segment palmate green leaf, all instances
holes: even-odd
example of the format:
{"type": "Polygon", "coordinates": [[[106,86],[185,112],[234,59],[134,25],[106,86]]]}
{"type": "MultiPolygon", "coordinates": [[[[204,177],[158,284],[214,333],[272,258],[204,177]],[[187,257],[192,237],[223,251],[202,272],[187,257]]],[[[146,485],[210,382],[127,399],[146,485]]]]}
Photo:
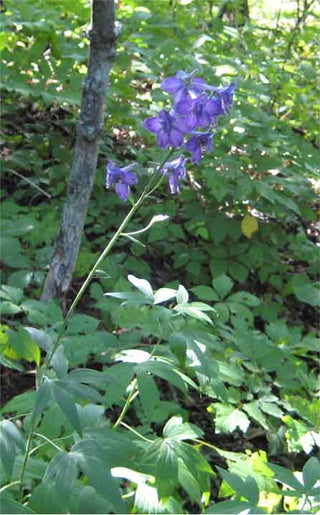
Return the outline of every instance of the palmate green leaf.
{"type": "Polygon", "coordinates": [[[73,397],[66,391],[65,391],[63,383],[59,381],[55,381],[53,384],[52,389],[56,400],[60,408],[64,414],[68,419],[73,427],[78,432],[81,437],[82,434],[82,430],[78,413],[73,397]]]}
{"type": "Polygon", "coordinates": [[[250,424],[250,421],[246,414],[242,411],[238,409],[233,406],[226,404],[215,403],[211,405],[215,412],[215,416],[214,420],[217,432],[230,433],[234,431],[238,428],[242,430],[245,434],[250,424]]]}
{"type": "Polygon", "coordinates": [[[203,436],[203,431],[196,426],[192,424],[188,423],[183,423],[182,417],[176,416],[168,420],[163,430],[163,435],[165,438],[169,438],[177,441],[181,441],[189,439],[199,438],[203,436]]]}

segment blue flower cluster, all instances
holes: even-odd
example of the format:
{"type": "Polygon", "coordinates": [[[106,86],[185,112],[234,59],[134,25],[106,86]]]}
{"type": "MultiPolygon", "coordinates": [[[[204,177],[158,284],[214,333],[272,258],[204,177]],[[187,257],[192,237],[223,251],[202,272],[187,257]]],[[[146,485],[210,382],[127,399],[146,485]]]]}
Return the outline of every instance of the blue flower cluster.
{"type": "MultiPolygon", "coordinates": [[[[171,147],[175,149],[183,146],[191,155],[191,161],[196,164],[200,161],[204,152],[211,152],[213,145],[214,128],[217,124],[218,117],[229,112],[229,107],[233,102],[234,82],[226,87],[216,87],[209,85],[202,79],[196,76],[197,70],[188,74],[180,70],[175,76],[165,79],[161,84],[161,89],[173,95],[173,106],[171,110],[161,110],[158,116],[147,118],[143,124],[144,128],[155,134],[160,148],[171,147]]],[[[114,167],[113,163],[109,163],[107,167],[107,187],[115,184],[116,193],[123,200],[127,200],[129,193],[129,187],[137,182],[136,176],[127,167],[120,169],[114,167]]],[[[186,170],[185,165],[187,160],[183,155],[171,161],[166,162],[161,171],[167,176],[171,194],[179,193],[179,181],[186,177],[186,170]]]]}

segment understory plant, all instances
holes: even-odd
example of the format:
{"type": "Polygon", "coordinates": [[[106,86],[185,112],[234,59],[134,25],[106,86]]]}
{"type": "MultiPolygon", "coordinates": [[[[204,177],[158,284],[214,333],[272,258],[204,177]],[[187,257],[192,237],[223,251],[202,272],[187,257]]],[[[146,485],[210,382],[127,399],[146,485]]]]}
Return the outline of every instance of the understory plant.
{"type": "MultiPolygon", "coordinates": [[[[108,163],[106,167],[106,187],[114,190],[121,201],[131,203],[131,208],[91,269],[64,318],[54,302],[47,305],[25,298],[22,288],[12,284],[3,286],[0,293],[8,313],[23,317],[26,322],[16,331],[3,324],[0,341],[4,364],[20,369],[18,359],[36,363],[36,390],[16,396],[2,408],[1,435],[1,490],[3,511],[9,513],[257,513],[284,512],[315,513],[320,504],[319,491],[320,465],[315,453],[319,443],[319,402],[315,397],[318,341],[312,332],[305,334],[300,327],[290,327],[275,315],[280,309],[276,302],[268,304],[259,292],[249,293],[243,285],[253,262],[257,267],[263,284],[269,276],[275,290],[283,286],[277,273],[278,257],[267,238],[272,237],[275,245],[284,237],[284,231],[276,231],[271,223],[261,229],[267,243],[251,248],[251,239],[257,230],[257,219],[250,207],[241,224],[205,200],[194,176],[209,154],[223,155],[225,146],[214,148],[214,135],[219,129],[219,120],[232,110],[234,83],[221,87],[212,86],[197,75],[204,75],[196,70],[190,73],[180,71],[161,82],[161,90],[170,94],[173,101],[143,122],[143,128],[157,138],[156,163],[149,160],[145,170],[137,163],[108,163]],[[149,229],[160,257],[159,239],[165,256],[167,239],[178,228],[163,210],[163,184],[173,196],[184,192],[184,182],[188,179],[194,188],[182,209],[189,210],[188,233],[190,238],[201,235],[208,244],[209,267],[214,273],[209,281],[199,271],[206,266],[206,256],[194,249],[191,268],[181,240],[174,248],[174,266],[180,271],[194,272],[198,282],[193,288],[171,283],[156,287],[137,272],[129,274],[116,291],[104,291],[97,279],[106,277],[120,265],[123,253],[111,252],[117,243],[129,242],[137,256],[144,244],[140,239],[149,229]],[[147,210],[148,206],[160,208],[144,229],[127,227],[141,208],[147,210]],[[309,455],[294,468],[274,459],[287,451],[296,456],[309,455]],[[90,314],[74,313],[89,285],[92,304],[90,314]],[[199,224],[199,209],[208,219],[206,226],[199,224]],[[108,331],[100,331],[100,315],[108,324],[108,331]],[[254,322],[263,317],[264,327],[259,330],[254,322]],[[260,451],[255,450],[252,441],[261,439],[260,451]],[[207,228],[211,230],[215,245],[210,246],[207,228]],[[224,436],[230,436],[234,445],[231,451],[224,436]],[[241,232],[249,239],[244,243],[239,241],[241,232]],[[160,240],[155,231],[162,230],[160,240]],[[235,281],[241,283],[235,292],[235,281]]],[[[214,191],[217,200],[227,197],[229,205],[236,190],[237,205],[257,188],[256,209],[270,202],[280,217],[285,204],[297,214],[300,210],[291,199],[281,194],[282,189],[291,187],[279,176],[271,176],[277,187],[274,191],[270,184],[232,174],[235,161],[231,161],[229,176],[216,175],[208,166],[203,167],[204,187],[214,191]]],[[[288,296],[292,293],[314,305],[315,286],[301,273],[287,286],[288,296]]],[[[245,140],[241,129],[260,124],[262,114],[247,103],[247,120],[236,120],[234,135],[238,147],[245,140]]],[[[297,239],[293,238],[287,245],[293,255],[299,256],[300,250],[297,239]]],[[[314,262],[313,251],[307,244],[304,251],[314,262]]],[[[256,167],[268,166],[263,155],[256,167]]],[[[248,157],[238,153],[244,164],[248,157]]],[[[261,152],[266,153],[267,141],[261,152]]]]}

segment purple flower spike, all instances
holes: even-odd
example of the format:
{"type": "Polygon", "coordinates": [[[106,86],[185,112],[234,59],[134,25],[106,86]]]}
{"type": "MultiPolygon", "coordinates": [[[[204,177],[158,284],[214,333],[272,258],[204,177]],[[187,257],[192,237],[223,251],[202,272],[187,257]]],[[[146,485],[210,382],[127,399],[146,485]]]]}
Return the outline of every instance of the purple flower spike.
{"type": "Polygon", "coordinates": [[[160,148],[165,148],[170,145],[173,147],[180,147],[183,143],[183,133],[179,125],[180,125],[177,119],[171,115],[168,111],[162,110],[157,117],[147,118],[143,124],[144,128],[156,134],[157,136],[157,141],[160,148]]]}
{"type": "Polygon", "coordinates": [[[111,161],[107,164],[106,171],[106,187],[109,188],[115,184],[115,191],[117,195],[121,200],[126,201],[128,200],[130,192],[130,186],[135,185],[138,181],[136,175],[131,171],[136,165],[136,163],[133,163],[125,167],[121,168],[116,167],[114,163],[111,161]]]}
{"type": "Polygon", "coordinates": [[[185,146],[186,150],[191,153],[191,159],[193,163],[198,163],[201,159],[202,155],[202,151],[211,152],[213,145],[212,138],[213,140],[213,133],[205,132],[194,132],[190,139],[186,142],[185,146]]]}
{"type": "Polygon", "coordinates": [[[170,77],[164,80],[161,84],[161,89],[170,93],[172,93],[175,101],[175,103],[182,102],[186,102],[187,104],[194,98],[203,90],[206,83],[203,79],[194,76],[197,71],[195,70],[189,74],[182,71],[177,72],[176,77],[170,77]]]}
{"type": "Polygon", "coordinates": [[[168,177],[168,181],[171,194],[177,194],[180,190],[180,186],[179,181],[186,178],[186,171],[185,164],[187,160],[184,156],[180,156],[180,157],[168,162],[164,166],[163,171],[168,177]]]}

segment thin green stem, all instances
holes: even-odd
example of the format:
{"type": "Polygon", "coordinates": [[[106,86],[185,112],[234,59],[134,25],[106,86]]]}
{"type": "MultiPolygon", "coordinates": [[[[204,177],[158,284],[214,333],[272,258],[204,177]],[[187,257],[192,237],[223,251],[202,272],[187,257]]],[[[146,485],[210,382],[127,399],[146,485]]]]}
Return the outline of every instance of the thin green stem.
{"type": "Polygon", "coordinates": [[[42,435],[39,433],[34,432],[34,435],[39,437],[43,439],[48,443],[55,447],[55,448],[61,452],[63,452],[64,449],[63,449],[57,445],[50,439],[43,435],[42,435]]]}
{"type": "Polygon", "coordinates": [[[30,427],[29,432],[27,437],[26,448],[25,452],[21,469],[19,481],[20,483],[19,494],[21,504],[23,501],[23,490],[24,476],[31,448],[34,431],[36,423],[36,419],[33,415],[32,418],[30,422],[30,427]]]}
{"type": "Polygon", "coordinates": [[[136,389],[137,387],[137,378],[134,378],[132,382],[131,390],[129,395],[128,396],[124,406],[118,418],[112,427],[114,431],[119,425],[121,423],[129,408],[131,403],[134,399],[138,393],[136,389]]]}
{"type": "MultiPolygon", "coordinates": [[[[173,153],[174,149],[171,149],[153,174],[136,203],[134,203],[132,207],[97,260],[78,292],[67,313],[60,328],[57,338],[51,350],[48,354],[42,370],[42,374],[40,384],[42,384],[46,371],[49,367],[63,335],[66,329],[68,322],[94,275],[100,264],[110,252],[129,222],[146,198],[150,196],[161,183],[163,179],[163,174],[154,187],[152,185],[153,180],[157,173],[161,171],[165,164],[173,153]]],[[[36,422],[34,415],[32,413],[30,427],[27,438],[26,449],[22,465],[19,482],[20,482],[20,497],[22,503],[23,497],[23,488],[24,476],[31,448],[36,422]]],[[[118,419],[112,429],[116,429],[125,415],[132,401],[137,394],[136,390],[136,382],[132,390],[118,419]]]]}
{"type": "Polygon", "coordinates": [[[141,434],[130,426],[122,421],[121,420],[120,424],[140,438],[149,443],[153,443],[153,440],[150,439],[141,434]]]}
{"type": "Polygon", "coordinates": [[[153,177],[161,170],[173,152],[173,149],[171,149],[165,159],[161,163],[147,185],[137,201],[132,207],[107,245],[99,257],[83,283],[68,311],[58,334],[57,340],[53,346],[51,351],[47,358],[45,365],[45,370],[49,367],[55,352],[56,351],[67,326],[68,322],[85,291],[93,278],[96,271],[101,263],[109,253],[117,241],[123,231],[135,213],[144,201],[147,198],[156,190],[163,180],[163,174],[154,187],[149,190],[148,189],[151,185],[153,177]]]}

